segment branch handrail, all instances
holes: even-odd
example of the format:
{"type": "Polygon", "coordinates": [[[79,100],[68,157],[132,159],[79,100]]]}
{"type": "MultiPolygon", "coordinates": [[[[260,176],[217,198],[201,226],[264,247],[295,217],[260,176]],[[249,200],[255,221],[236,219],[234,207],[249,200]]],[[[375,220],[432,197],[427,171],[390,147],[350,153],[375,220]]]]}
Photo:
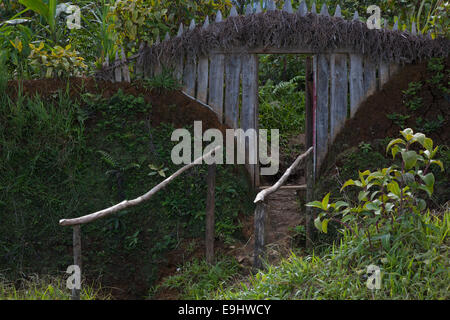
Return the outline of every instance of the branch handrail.
{"type": "Polygon", "coordinates": [[[265,189],[258,193],[254,201],[254,203],[256,203],[264,201],[266,197],[280,189],[286,182],[288,178],[291,174],[294,169],[298,166],[300,162],[304,159],[313,151],[313,147],[310,147],[306,152],[297,157],[297,158],[294,162],[286,171],[280,179],[272,186],[266,189],[265,189]]]}
{"type": "Polygon", "coordinates": [[[72,226],[89,223],[99,219],[127,208],[135,206],[147,201],[155,194],[159,191],[163,189],[169,184],[178,176],[195,165],[201,163],[204,158],[208,157],[219,150],[222,146],[217,146],[217,147],[201,157],[197,158],[196,160],[189,164],[181,168],[163,181],[154,187],[146,193],[132,200],[126,200],[108,208],[95,212],[91,214],[76,218],[70,219],[61,219],[59,222],[60,225],[65,226],[72,226]]]}
{"type": "Polygon", "coordinates": [[[272,186],[259,192],[256,197],[254,201],[256,204],[254,220],[254,235],[255,239],[254,246],[254,267],[257,269],[261,269],[263,266],[263,262],[265,251],[265,233],[266,211],[266,205],[265,198],[278,190],[285,184],[288,178],[291,174],[294,169],[298,166],[301,161],[311,154],[314,148],[310,147],[306,152],[297,157],[293,164],[289,167],[279,180],[272,186]]]}

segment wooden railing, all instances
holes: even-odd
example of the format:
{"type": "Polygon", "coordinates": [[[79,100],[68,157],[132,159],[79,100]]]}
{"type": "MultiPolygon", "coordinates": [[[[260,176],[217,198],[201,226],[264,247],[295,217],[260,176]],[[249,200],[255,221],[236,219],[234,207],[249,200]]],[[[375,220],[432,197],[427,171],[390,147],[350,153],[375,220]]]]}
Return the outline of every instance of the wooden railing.
{"type": "MultiPolygon", "coordinates": [[[[184,172],[196,165],[201,164],[204,159],[219,151],[223,147],[219,146],[193,162],[181,168],[169,177],[143,195],[133,200],[127,200],[103,210],[95,212],[91,214],[76,218],[68,219],[61,219],[58,223],[62,226],[73,226],[73,245],[74,265],[78,266],[81,272],[82,259],[81,250],[81,225],[89,223],[125,209],[141,204],[149,200],[158,192],[162,190],[184,172]]],[[[206,233],[205,237],[206,253],[206,260],[211,264],[214,259],[214,223],[215,196],[216,164],[211,164],[208,168],[207,185],[208,187],[206,205],[206,233]]],[[[72,300],[80,300],[80,289],[72,289],[72,300]]]]}
{"type": "MultiPolygon", "coordinates": [[[[299,156],[274,185],[259,192],[254,201],[256,204],[254,222],[254,234],[255,238],[254,247],[254,267],[258,269],[262,268],[265,252],[265,232],[266,210],[266,199],[270,194],[274,193],[284,185],[295,168],[306,158],[310,155],[312,155],[314,148],[310,147],[306,152],[299,156]]],[[[312,184],[308,180],[309,175],[307,171],[307,194],[308,192],[308,188],[312,188],[312,184]]],[[[313,170],[310,166],[306,171],[313,170]]],[[[310,219],[306,219],[308,223],[310,219]]]]}

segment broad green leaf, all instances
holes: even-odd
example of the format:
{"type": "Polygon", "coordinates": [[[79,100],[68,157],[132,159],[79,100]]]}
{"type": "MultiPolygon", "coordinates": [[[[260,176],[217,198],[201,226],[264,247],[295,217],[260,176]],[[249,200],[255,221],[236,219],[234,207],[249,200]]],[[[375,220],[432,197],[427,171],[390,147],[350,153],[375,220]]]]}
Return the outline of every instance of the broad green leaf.
{"type": "Polygon", "coordinates": [[[323,199],[322,202],[322,209],[325,211],[327,211],[328,207],[329,200],[330,194],[329,192],[323,199]]]}
{"type": "Polygon", "coordinates": [[[441,169],[441,171],[444,171],[444,167],[442,162],[439,160],[431,160],[430,163],[433,164],[439,165],[441,169]]]}
{"type": "Polygon", "coordinates": [[[397,182],[395,181],[393,181],[387,185],[387,190],[391,192],[398,197],[400,197],[401,191],[399,186],[397,182]]]}
{"type": "Polygon", "coordinates": [[[314,224],[317,229],[321,232],[322,232],[322,223],[320,219],[320,217],[318,217],[314,220],[314,224]]]}
{"type": "Polygon", "coordinates": [[[413,138],[413,134],[414,134],[413,130],[410,128],[408,128],[402,131],[399,132],[402,134],[402,135],[406,140],[408,142],[413,138]]]}
{"type": "Polygon", "coordinates": [[[429,138],[425,138],[424,140],[423,147],[427,150],[431,152],[433,149],[433,140],[429,138]]]}
{"type": "Polygon", "coordinates": [[[320,209],[324,209],[322,207],[322,202],[316,201],[312,201],[314,202],[310,202],[306,204],[306,206],[311,207],[315,207],[320,209]]]}
{"type": "Polygon", "coordinates": [[[391,150],[392,158],[395,159],[395,156],[402,150],[398,147],[400,146],[395,145],[397,146],[394,146],[391,150]]]}
{"type": "Polygon", "coordinates": [[[401,153],[403,161],[404,161],[406,170],[409,170],[415,166],[417,162],[418,158],[418,154],[414,151],[406,151],[401,153]]]}
{"type": "Polygon", "coordinates": [[[346,181],[342,187],[341,187],[340,191],[341,191],[348,186],[352,185],[356,185],[355,184],[354,180],[350,179],[351,180],[346,181]]]}
{"type": "Polygon", "coordinates": [[[391,147],[397,144],[401,144],[404,145],[406,144],[404,140],[400,138],[398,138],[396,139],[391,141],[388,145],[386,149],[386,152],[388,152],[391,147]]]}
{"type": "Polygon", "coordinates": [[[368,202],[365,207],[369,210],[373,211],[377,211],[381,209],[375,204],[371,202],[368,202]]]}
{"type": "Polygon", "coordinates": [[[432,173],[428,173],[428,174],[424,176],[422,175],[420,175],[421,178],[427,186],[434,186],[435,180],[434,174],[432,173]]]}
{"type": "Polygon", "coordinates": [[[327,233],[327,228],[329,220],[330,219],[324,219],[322,222],[322,231],[325,233],[327,233]]]}
{"type": "Polygon", "coordinates": [[[430,197],[432,196],[434,189],[434,187],[432,186],[423,185],[419,186],[419,189],[424,190],[428,195],[430,197]]]}
{"type": "Polygon", "coordinates": [[[48,24],[49,20],[49,7],[41,0],[19,0],[19,4],[20,3],[29,9],[37,13],[43,17],[47,22],[48,24]]]}
{"type": "Polygon", "coordinates": [[[393,203],[386,203],[385,205],[385,209],[387,212],[391,212],[395,206],[393,203]]]}
{"type": "Polygon", "coordinates": [[[347,202],[341,201],[337,201],[335,204],[335,209],[338,210],[342,207],[347,207],[349,206],[347,202]]]}
{"type": "Polygon", "coordinates": [[[370,192],[366,191],[361,191],[360,193],[359,191],[358,198],[359,202],[363,201],[367,201],[367,199],[368,201],[367,196],[370,192]]]}
{"type": "Polygon", "coordinates": [[[415,134],[414,135],[412,140],[412,144],[413,142],[417,142],[420,143],[423,147],[424,145],[426,136],[422,133],[417,133],[415,134]]]}

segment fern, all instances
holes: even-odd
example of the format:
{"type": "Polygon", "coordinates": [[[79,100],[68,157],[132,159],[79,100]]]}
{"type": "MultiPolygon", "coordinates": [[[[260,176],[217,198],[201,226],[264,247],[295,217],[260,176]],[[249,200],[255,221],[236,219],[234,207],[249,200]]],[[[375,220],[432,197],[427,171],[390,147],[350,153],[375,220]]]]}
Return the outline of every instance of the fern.
{"type": "Polygon", "coordinates": [[[120,167],[119,163],[108,153],[104,151],[100,150],[96,152],[98,152],[102,156],[102,160],[108,165],[116,169],[120,167]]]}

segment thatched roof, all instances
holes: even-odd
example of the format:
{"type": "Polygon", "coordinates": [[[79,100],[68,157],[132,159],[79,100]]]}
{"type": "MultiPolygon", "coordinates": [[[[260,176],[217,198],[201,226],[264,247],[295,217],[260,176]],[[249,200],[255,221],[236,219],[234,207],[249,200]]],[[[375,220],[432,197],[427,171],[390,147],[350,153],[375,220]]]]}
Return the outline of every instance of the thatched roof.
{"type": "Polygon", "coordinates": [[[377,62],[382,61],[402,64],[416,62],[434,57],[447,57],[449,53],[450,41],[446,37],[433,40],[428,35],[414,35],[410,33],[385,29],[379,30],[369,29],[365,23],[357,20],[349,21],[339,17],[333,17],[311,13],[302,16],[298,13],[290,13],[283,11],[268,11],[261,13],[230,17],[224,21],[210,24],[206,29],[199,26],[185,32],[177,37],[145,49],[144,54],[144,63],[151,63],[158,60],[165,64],[175,60],[182,55],[195,56],[206,55],[216,51],[222,51],[232,53],[238,51],[243,52],[258,48],[299,49],[299,54],[304,50],[316,53],[329,53],[345,49],[349,52],[362,54],[377,62]]]}

